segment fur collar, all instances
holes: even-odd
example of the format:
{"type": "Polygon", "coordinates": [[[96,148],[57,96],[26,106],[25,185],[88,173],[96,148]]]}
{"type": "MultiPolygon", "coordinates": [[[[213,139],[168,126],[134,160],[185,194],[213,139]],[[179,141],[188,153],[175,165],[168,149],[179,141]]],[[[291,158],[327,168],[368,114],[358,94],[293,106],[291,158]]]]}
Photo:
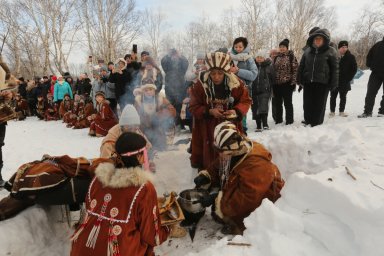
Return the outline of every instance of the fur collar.
{"type": "MultiPolygon", "coordinates": [[[[164,103],[165,95],[163,92],[159,92],[155,97],[157,97],[157,104],[156,108],[160,106],[164,103]]],[[[140,94],[135,97],[135,102],[137,106],[141,108],[143,104],[143,96],[144,95],[140,94]]]]}
{"type": "Polygon", "coordinates": [[[230,51],[230,55],[232,60],[235,61],[246,61],[250,58],[252,58],[252,54],[251,56],[250,51],[249,46],[242,51],[244,52],[239,53],[235,53],[235,50],[232,48],[230,51]]]}
{"type": "MultiPolygon", "coordinates": [[[[240,86],[240,82],[236,75],[232,73],[223,72],[228,79],[228,86],[230,90],[237,88],[240,86]]],[[[203,86],[204,89],[208,89],[209,88],[208,84],[209,74],[210,76],[210,71],[206,71],[206,72],[201,73],[200,77],[200,81],[203,86]]]]}
{"type": "Polygon", "coordinates": [[[95,175],[98,180],[102,183],[103,187],[118,188],[123,188],[133,186],[138,187],[148,182],[152,182],[153,176],[149,172],[145,171],[140,167],[130,168],[117,168],[111,163],[102,163],[98,165],[95,171],[95,175]]]}

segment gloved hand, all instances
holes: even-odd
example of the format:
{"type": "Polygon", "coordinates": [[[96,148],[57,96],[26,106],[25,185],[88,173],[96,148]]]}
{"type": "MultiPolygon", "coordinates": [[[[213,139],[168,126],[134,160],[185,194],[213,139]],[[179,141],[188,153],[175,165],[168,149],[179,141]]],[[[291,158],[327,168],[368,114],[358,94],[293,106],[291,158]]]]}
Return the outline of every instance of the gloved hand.
{"type": "Polygon", "coordinates": [[[195,201],[195,203],[202,203],[200,204],[204,207],[208,207],[212,205],[215,201],[216,198],[218,194],[218,192],[213,192],[206,196],[199,199],[200,200],[195,201]]]}
{"type": "Polygon", "coordinates": [[[196,188],[202,188],[203,186],[207,188],[204,189],[208,189],[209,185],[210,187],[211,180],[209,175],[207,171],[205,170],[201,171],[200,171],[198,175],[195,177],[194,182],[196,186],[196,188]]]}

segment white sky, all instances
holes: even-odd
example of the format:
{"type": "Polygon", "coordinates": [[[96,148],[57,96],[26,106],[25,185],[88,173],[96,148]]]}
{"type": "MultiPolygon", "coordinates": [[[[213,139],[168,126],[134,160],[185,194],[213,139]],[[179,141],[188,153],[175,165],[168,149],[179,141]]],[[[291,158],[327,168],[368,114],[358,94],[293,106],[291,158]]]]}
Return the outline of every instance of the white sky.
{"type": "MultiPolygon", "coordinates": [[[[159,0],[136,0],[137,8],[141,10],[152,7],[156,8],[160,8],[167,18],[168,29],[175,30],[181,30],[189,23],[198,19],[204,13],[209,14],[210,19],[213,21],[219,21],[223,11],[230,8],[239,9],[240,0],[159,0]]],[[[334,6],[338,20],[338,26],[336,30],[330,32],[334,35],[348,38],[352,29],[352,23],[358,18],[361,11],[366,5],[371,8],[380,0],[325,0],[326,6],[334,6]]],[[[71,59],[76,63],[86,61],[87,54],[84,54],[84,58],[79,56],[83,53],[80,53],[77,49],[71,53],[77,57],[71,59]]]]}
{"type": "MultiPolygon", "coordinates": [[[[142,9],[150,7],[160,7],[162,11],[166,14],[168,23],[175,29],[182,29],[185,25],[201,16],[202,13],[207,13],[214,20],[218,20],[223,11],[223,10],[231,8],[238,9],[238,5],[241,3],[240,0],[160,0],[162,1],[154,0],[137,0],[137,5],[139,9],[142,9]]],[[[378,2],[378,0],[325,0],[326,6],[334,6],[338,19],[338,28],[336,32],[344,33],[349,30],[353,21],[359,16],[359,13],[366,5],[372,7],[374,2],[378,2]]]]}

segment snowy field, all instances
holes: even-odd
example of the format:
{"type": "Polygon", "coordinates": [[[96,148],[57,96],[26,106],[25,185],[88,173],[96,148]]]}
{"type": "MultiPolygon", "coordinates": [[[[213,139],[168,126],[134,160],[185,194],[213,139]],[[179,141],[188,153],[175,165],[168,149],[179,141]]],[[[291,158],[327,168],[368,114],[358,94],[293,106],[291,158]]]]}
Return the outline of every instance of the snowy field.
{"type": "MultiPolygon", "coordinates": [[[[384,153],[384,118],[377,118],[377,109],[382,93],[381,89],[376,100],[373,119],[358,119],[357,115],[362,113],[369,71],[352,86],[352,90],[348,95],[346,111],[350,114],[347,118],[337,116],[329,120],[327,110],[324,125],[312,128],[302,126],[302,93],[294,93],[295,122],[292,126],[274,125],[270,116],[271,131],[254,133],[255,124],[249,119],[250,137],[262,143],[272,152],[273,160],[279,168],[286,182],[281,198],[275,205],[265,199],[260,207],[244,221],[247,228],[243,237],[223,237],[220,233],[220,225],[213,223],[208,211],[199,224],[196,233],[195,240],[192,244],[189,236],[181,239],[170,239],[156,250],[156,255],[218,255],[222,256],[231,255],[271,255],[298,256],[302,255],[369,256],[384,255],[384,153]],[[228,239],[240,243],[250,244],[250,246],[238,246],[228,245],[228,239]],[[346,169],[353,175],[348,175],[346,169]]],[[[24,122],[8,122],[4,151],[4,178],[9,178],[21,164],[40,158],[43,154],[58,155],[82,156],[93,158],[98,156],[101,139],[88,137],[87,130],[76,130],[68,129],[60,122],[46,122],[31,118],[24,122]]],[[[69,237],[73,231],[66,223],[60,207],[43,208],[39,206],[34,206],[15,217],[6,221],[0,222],[0,256],[10,255],[49,256],[68,255],[70,247],[69,237]]],[[[190,168],[186,145],[178,145],[175,150],[160,153],[156,159],[157,169],[155,184],[159,195],[172,190],[179,192],[184,189],[193,187],[193,178],[197,171],[190,168]]],[[[6,191],[0,191],[0,198],[7,195],[6,191]]],[[[183,133],[176,140],[190,135],[183,133]]]]}

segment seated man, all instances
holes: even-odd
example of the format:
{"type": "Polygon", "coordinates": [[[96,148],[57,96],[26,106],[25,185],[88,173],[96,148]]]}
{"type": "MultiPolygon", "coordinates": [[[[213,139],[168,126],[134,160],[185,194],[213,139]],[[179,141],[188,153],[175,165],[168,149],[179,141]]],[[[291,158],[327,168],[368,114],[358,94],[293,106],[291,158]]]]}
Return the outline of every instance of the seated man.
{"type": "Polygon", "coordinates": [[[215,202],[214,210],[212,214],[214,218],[219,220],[225,224],[222,230],[223,234],[242,234],[246,227],[244,225],[243,220],[251,214],[260,204],[265,197],[274,202],[280,197],[280,191],[284,185],[284,181],[281,177],[279,170],[271,161],[272,156],[262,145],[256,142],[252,142],[238,131],[233,123],[226,121],[216,126],[214,132],[214,145],[219,154],[219,168],[213,168],[207,171],[201,171],[194,181],[197,187],[202,187],[211,185],[211,194],[205,198],[201,199],[201,203],[205,206],[209,206],[215,202]],[[219,192],[217,193],[218,189],[210,184],[220,184],[219,192]],[[220,181],[214,181],[215,177],[220,177],[220,181]],[[214,175],[216,171],[218,175],[214,175]]]}

